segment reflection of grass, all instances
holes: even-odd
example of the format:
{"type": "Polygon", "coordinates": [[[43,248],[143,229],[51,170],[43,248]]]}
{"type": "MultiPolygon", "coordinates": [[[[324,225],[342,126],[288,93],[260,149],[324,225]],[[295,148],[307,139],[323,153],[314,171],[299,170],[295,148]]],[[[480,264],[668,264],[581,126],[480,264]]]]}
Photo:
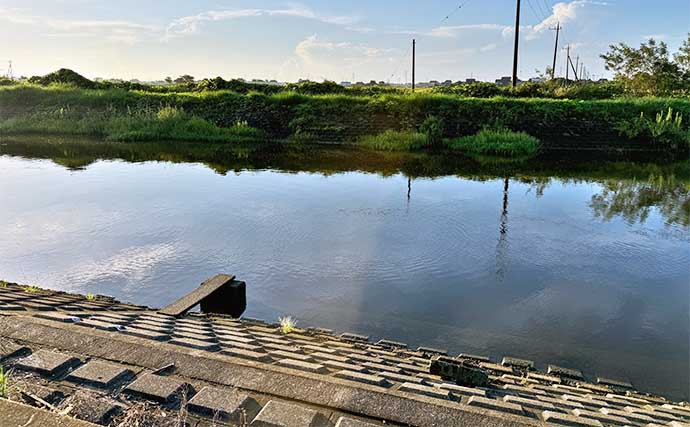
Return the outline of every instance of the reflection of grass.
{"type": "Polygon", "coordinates": [[[475,155],[490,155],[512,157],[519,157],[530,156],[536,154],[541,146],[541,142],[537,139],[523,132],[515,132],[503,129],[499,130],[484,129],[475,135],[452,140],[448,142],[448,147],[453,150],[459,151],[475,155]]]}
{"type": "Polygon", "coordinates": [[[370,149],[382,151],[410,151],[422,149],[428,145],[428,139],[426,135],[418,132],[401,132],[389,130],[385,132],[377,135],[363,137],[360,140],[359,145],[370,149]]]}
{"type": "Polygon", "coordinates": [[[296,324],[297,324],[296,320],[291,317],[287,316],[289,317],[282,317],[279,319],[281,331],[282,333],[287,334],[294,332],[296,329],[296,324]]]}

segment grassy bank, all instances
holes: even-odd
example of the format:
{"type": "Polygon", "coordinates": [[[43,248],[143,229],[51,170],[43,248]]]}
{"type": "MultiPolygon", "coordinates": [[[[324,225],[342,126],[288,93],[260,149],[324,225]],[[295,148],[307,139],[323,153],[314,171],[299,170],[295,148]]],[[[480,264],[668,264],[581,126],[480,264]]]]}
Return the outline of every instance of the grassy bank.
{"type": "Polygon", "coordinates": [[[70,134],[116,135],[133,139],[137,134],[152,138],[168,136],[166,132],[148,132],[149,126],[159,124],[149,114],[170,107],[186,112],[188,126],[177,134],[181,137],[192,136],[201,132],[219,140],[229,136],[214,128],[233,129],[239,123],[247,123],[245,128],[232,130],[232,137],[246,136],[249,128],[257,129],[274,138],[288,138],[294,135],[309,135],[313,140],[329,142],[353,142],[367,136],[382,134],[387,131],[416,132],[429,116],[434,116],[444,124],[444,138],[455,138],[472,135],[487,127],[500,127],[529,134],[544,141],[567,139],[586,142],[595,138],[613,146],[624,146],[630,141],[654,145],[653,133],[624,134],[621,128],[642,116],[652,118],[669,109],[682,116],[681,129],[687,131],[690,120],[690,100],[674,98],[645,98],[587,101],[543,99],[488,98],[470,98],[441,94],[351,96],[347,95],[303,95],[292,92],[272,94],[240,94],[224,90],[193,93],[156,93],[117,89],[97,90],[23,85],[0,88],[0,133],[51,132],[70,134]]]}

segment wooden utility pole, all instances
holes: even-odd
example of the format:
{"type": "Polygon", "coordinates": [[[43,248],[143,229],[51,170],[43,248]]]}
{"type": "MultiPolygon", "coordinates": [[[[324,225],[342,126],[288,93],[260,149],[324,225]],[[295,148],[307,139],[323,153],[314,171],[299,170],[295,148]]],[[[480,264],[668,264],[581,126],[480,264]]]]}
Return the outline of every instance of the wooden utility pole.
{"type": "Polygon", "coordinates": [[[570,81],[569,80],[570,59],[570,44],[568,44],[566,50],[567,54],[566,55],[566,82],[570,81]]]}
{"type": "Polygon", "coordinates": [[[554,79],[555,77],[555,71],[557,60],[557,56],[559,40],[559,34],[561,29],[560,22],[557,22],[557,25],[555,29],[556,32],[555,45],[553,60],[552,73],[551,78],[554,79]]]}
{"type": "Polygon", "coordinates": [[[416,78],[416,39],[413,39],[412,44],[412,92],[416,91],[415,90],[416,78]]]}
{"type": "Polygon", "coordinates": [[[579,80],[579,54],[576,58],[576,60],[574,68],[574,72],[576,80],[579,80]]]}
{"type": "Polygon", "coordinates": [[[517,75],[518,71],[518,61],[519,39],[520,18],[521,4],[521,0],[517,0],[516,19],[515,31],[514,50],[513,68],[512,79],[512,86],[516,88],[518,79],[517,75]]]}

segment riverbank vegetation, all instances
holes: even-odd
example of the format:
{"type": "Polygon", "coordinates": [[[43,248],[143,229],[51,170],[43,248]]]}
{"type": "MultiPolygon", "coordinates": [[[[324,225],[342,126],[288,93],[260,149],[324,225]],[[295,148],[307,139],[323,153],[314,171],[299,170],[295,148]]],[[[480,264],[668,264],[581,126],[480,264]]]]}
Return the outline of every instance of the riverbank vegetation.
{"type": "Polygon", "coordinates": [[[446,143],[450,149],[472,155],[516,157],[521,158],[535,155],[539,150],[541,146],[541,142],[537,139],[523,132],[514,132],[504,129],[484,129],[473,135],[450,140],[446,143]]]}
{"type": "Polygon", "coordinates": [[[0,122],[0,134],[35,134],[97,136],[109,141],[131,142],[144,141],[170,141],[237,142],[258,141],[267,140],[264,132],[251,127],[245,122],[238,122],[228,127],[221,128],[204,119],[188,114],[182,108],[170,107],[163,107],[157,110],[150,108],[135,110],[129,108],[125,111],[108,108],[102,111],[94,110],[80,111],[69,107],[20,115],[0,122]]]}
{"type": "Polygon", "coordinates": [[[191,76],[183,76],[163,86],[152,86],[139,83],[92,81],[70,70],[63,69],[45,76],[16,81],[0,80],[0,135],[31,133],[95,136],[108,140],[128,141],[177,140],[216,142],[239,142],[270,139],[303,142],[358,142],[363,146],[386,151],[438,149],[446,138],[457,141],[464,137],[471,137],[486,128],[498,128],[528,134],[542,141],[544,149],[548,149],[552,141],[576,141],[569,145],[589,144],[596,140],[610,149],[624,149],[629,145],[671,151],[687,151],[690,144],[690,38],[673,56],[664,43],[650,40],[635,48],[622,44],[612,46],[602,57],[616,78],[607,82],[550,80],[542,83],[528,83],[512,88],[486,83],[442,85],[413,94],[408,89],[373,83],[345,87],[332,82],[303,82],[286,85],[254,83],[219,78],[197,81],[191,76]]]}

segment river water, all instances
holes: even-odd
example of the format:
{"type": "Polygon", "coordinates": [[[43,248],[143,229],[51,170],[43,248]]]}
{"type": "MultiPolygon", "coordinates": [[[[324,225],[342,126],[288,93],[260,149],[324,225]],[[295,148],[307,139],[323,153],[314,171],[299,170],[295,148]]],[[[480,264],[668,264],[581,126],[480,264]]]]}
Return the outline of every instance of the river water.
{"type": "Polygon", "coordinates": [[[248,283],[248,316],[273,321],[286,314],[295,317],[299,326],[317,326],[461,352],[530,358],[542,367],[549,363],[582,369],[587,374],[630,379],[638,388],[687,399],[689,383],[690,181],[687,164],[620,161],[585,163],[564,158],[518,165],[469,161],[448,162],[427,156],[369,154],[345,149],[314,149],[258,154],[250,149],[232,152],[178,148],[162,154],[152,145],[131,146],[46,143],[0,145],[0,278],[72,292],[111,295],[125,301],[160,307],[187,293],[205,279],[219,273],[231,273],[248,283]]]}

